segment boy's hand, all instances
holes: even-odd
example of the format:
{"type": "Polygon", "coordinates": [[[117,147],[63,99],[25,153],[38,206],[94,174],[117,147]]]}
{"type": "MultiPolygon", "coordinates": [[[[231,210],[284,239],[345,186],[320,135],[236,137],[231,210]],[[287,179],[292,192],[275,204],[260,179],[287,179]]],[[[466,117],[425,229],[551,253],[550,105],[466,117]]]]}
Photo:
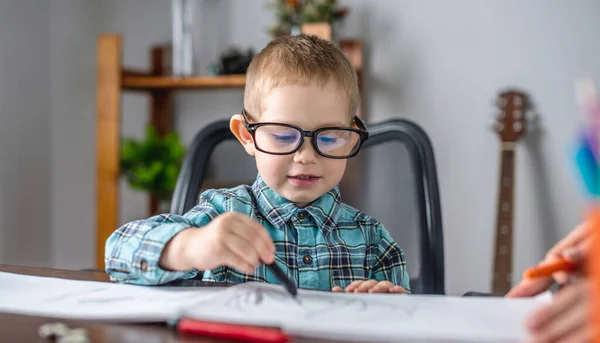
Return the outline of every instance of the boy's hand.
{"type": "MultiPolygon", "coordinates": [[[[547,254],[545,258],[541,263],[546,263],[554,261],[560,258],[563,258],[575,264],[582,266],[583,260],[589,255],[592,239],[592,234],[590,222],[584,222],[577,227],[569,234],[555,245],[547,254]]],[[[524,279],[512,289],[508,292],[507,297],[525,297],[534,296],[548,290],[554,282],[565,284],[571,276],[576,275],[581,271],[567,272],[556,272],[552,277],[531,279],[524,279]]]]}
{"type": "Polygon", "coordinates": [[[236,212],[229,212],[220,215],[204,227],[187,229],[176,235],[166,246],[161,257],[160,264],[168,269],[181,270],[188,270],[194,268],[200,270],[213,269],[220,266],[229,266],[249,274],[254,273],[255,268],[262,263],[272,263],[274,259],[275,247],[266,229],[250,217],[236,212]]]}
{"type": "MultiPolygon", "coordinates": [[[[346,289],[345,292],[350,293],[408,293],[402,286],[395,285],[389,281],[385,280],[386,281],[366,280],[360,280],[352,282],[346,289]]],[[[336,286],[331,290],[334,292],[344,292],[343,288],[336,286]]]]}
{"type": "Polygon", "coordinates": [[[588,312],[590,309],[588,296],[587,283],[584,281],[566,286],[558,292],[551,304],[545,306],[539,309],[530,315],[527,322],[527,326],[535,342],[591,342],[595,328],[591,327],[588,322],[589,318],[588,312]]]}

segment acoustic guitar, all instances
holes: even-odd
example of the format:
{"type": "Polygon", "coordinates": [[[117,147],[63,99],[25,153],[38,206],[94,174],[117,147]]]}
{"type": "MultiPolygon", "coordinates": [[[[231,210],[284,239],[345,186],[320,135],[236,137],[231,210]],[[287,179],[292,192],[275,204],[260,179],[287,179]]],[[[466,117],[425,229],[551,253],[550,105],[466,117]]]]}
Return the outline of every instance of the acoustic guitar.
{"type": "Polygon", "coordinates": [[[495,125],[495,130],[500,139],[500,168],[498,188],[497,211],[495,234],[494,259],[492,287],[492,292],[496,294],[505,294],[511,289],[513,257],[513,229],[515,170],[515,163],[516,143],[525,134],[527,125],[526,114],[528,107],[528,97],[525,93],[515,90],[509,90],[499,94],[497,101],[498,112],[495,125]]]}

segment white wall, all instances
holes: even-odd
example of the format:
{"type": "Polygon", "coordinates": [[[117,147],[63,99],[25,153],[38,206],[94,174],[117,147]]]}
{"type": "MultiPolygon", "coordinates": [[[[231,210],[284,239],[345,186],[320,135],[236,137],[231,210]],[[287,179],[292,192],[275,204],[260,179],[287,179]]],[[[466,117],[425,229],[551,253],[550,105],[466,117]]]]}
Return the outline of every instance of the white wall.
{"type": "Polygon", "coordinates": [[[99,1],[59,0],[51,0],[49,33],[50,31],[49,61],[51,81],[50,93],[52,100],[52,148],[53,154],[51,192],[52,223],[53,233],[51,239],[53,265],[63,268],[78,268],[93,267],[95,243],[95,118],[96,40],[101,24],[104,20],[103,7],[99,1]]]}
{"type": "Polygon", "coordinates": [[[52,227],[51,218],[50,198],[51,168],[51,147],[49,75],[49,27],[48,3],[34,0],[11,0],[0,2],[0,258],[2,263],[28,264],[46,266],[51,265],[51,247],[46,243],[50,240],[52,227]]]}
{"type": "MultiPolygon", "coordinates": [[[[447,289],[451,293],[490,288],[498,161],[498,139],[489,129],[494,111],[492,102],[500,88],[515,85],[530,93],[542,117],[543,132],[519,142],[517,154],[516,233],[516,274],[538,259],[548,247],[579,220],[582,201],[568,164],[567,147],[579,120],[573,94],[573,78],[588,70],[600,78],[600,44],[595,35],[600,28],[595,16],[600,9],[598,1],[528,0],[386,1],[345,0],[353,8],[341,36],[362,38],[367,47],[366,111],[371,122],[393,117],[407,117],[422,125],[432,139],[437,156],[445,226],[447,289]]],[[[15,202],[16,180],[23,179],[29,162],[18,162],[4,143],[0,149],[2,190],[0,219],[16,211],[31,198],[40,199],[34,213],[53,218],[52,253],[55,267],[86,267],[93,261],[94,195],[94,73],[95,35],[103,30],[123,33],[126,65],[148,67],[148,46],[170,40],[170,12],[168,0],[109,0],[104,2],[59,0],[51,2],[50,31],[51,79],[53,87],[49,95],[44,90],[44,68],[34,69],[20,62],[31,48],[36,51],[28,57],[42,63],[48,54],[42,38],[49,19],[28,9],[32,1],[0,5],[0,27],[11,24],[30,29],[38,44],[21,46],[17,58],[5,49],[5,44],[18,44],[5,29],[0,30],[0,96],[2,141],[27,145],[25,157],[35,156],[38,144],[24,143],[26,115],[37,121],[35,141],[52,144],[52,178],[47,177],[49,167],[34,167],[37,185],[15,202]],[[38,80],[36,96],[25,100],[8,79],[38,80]],[[47,105],[52,94],[52,136],[42,129],[50,124],[40,109],[47,105]],[[48,199],[53,199],[52,213],[43,212],[48,199]],[[32,17],[44,20],[16,20],[19,14],[32,17]],[[52,180],[51,197],[46,185],[52,180]],[[16,72],[15,64],[27,72],[16,72]],[[8,100],[10,111],[4,109],[8,100]]],[[[232,43],[261,47],[269,40],[264,31],[274,16],[264,6],[269,1],[202,0],[199,7],[200,69],[203,73],[221,50],[232,43]]],[[[226,117],[239,109],[243,97],[240,89],[180,93],[177,98],[177,128],[188,142],[197,129],[215,118],[226,117]]],[[[140,136],[147,117],[147,99],[139,95],[126,95],[123,104],[123,134],[140,136]]],[[[122,194],[123,206],[122,222],[146,215],[146,196],[128,190],[122,194]]],[[[7,249],[14,244],[2,244],[4,261],[25,258],[24,254],[7,249]]],[[[22,235],[5,228],[17,226],[18,219],[4,219],[4,240],[22,235]]],[[[31,217],[29,209],[19,212],[31,217]]]]}

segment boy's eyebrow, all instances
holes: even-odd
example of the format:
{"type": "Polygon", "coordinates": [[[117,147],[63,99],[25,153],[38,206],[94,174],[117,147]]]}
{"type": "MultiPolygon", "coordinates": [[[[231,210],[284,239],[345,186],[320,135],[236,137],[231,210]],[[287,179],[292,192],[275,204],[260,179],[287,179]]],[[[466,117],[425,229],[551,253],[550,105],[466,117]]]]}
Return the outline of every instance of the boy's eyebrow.
{"type": "Polygon", "coordinates": [[[326,123],[319,126],[322,127],[346,127],[352,125],[344,122],[329,122],[331,123],[326,123]]]}
{"type": "MultiPolygon", "coordinates": [[[[319,128],[334,127],[349,127],[352,125],[341,123],[343,122],[329,122],[331,123],[326,123],[315,126],[314,125],[314,130],[321,129],[319,128]]],[[[301,125],[300,125],[301,127],[303,126],[301,125]]]]}
{"type": "MultiPolygon", "coordinates": [[[[324,127],[350,127],[352,123],[343,122],[339,121],[341,122],[330,122],[321,124],[317,126],[316,127],[315,125],[316,129],[324,127]]],[[[297,125],[300,123],[296,123],[285,121],[274,120],[269,120],[266,122],[273,122],[285,124],[289,124],[298,126],[302,127],[302,125],[297,125]]]]}
{"type": "MultiPolygon", "coordinates": [[[[326,127],[351,127],[354,120],[353,118],[350,122],[344,121],[335,121],[323,123],[315,126],[315,129],[326,127]]],[[[268,120],[264,120],[261,118],[256,122],[267,122],[287,124],[303,127],[301,123],[293,121],[283,120],[279,118],[273,118],[268,120]]],[[[246,112],[245,113],[249,120],[252,121],[252,116],[246,112]]]]}

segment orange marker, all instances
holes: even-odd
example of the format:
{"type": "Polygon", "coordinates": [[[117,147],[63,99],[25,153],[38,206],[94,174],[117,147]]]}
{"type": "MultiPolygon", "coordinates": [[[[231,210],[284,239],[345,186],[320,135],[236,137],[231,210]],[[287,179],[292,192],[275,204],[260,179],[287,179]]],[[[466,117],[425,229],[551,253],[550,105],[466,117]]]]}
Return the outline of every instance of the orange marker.
{"type": "Polygon", "coordinates": [[[560,259],[554,262],[546,263],[527,269],[523,274],[523,277],[529,279],[544,277],[550,277],[554,273],[560,271],[571,271],[577,269],[579,266],[567,261],[564,259],[560,259]]]}

